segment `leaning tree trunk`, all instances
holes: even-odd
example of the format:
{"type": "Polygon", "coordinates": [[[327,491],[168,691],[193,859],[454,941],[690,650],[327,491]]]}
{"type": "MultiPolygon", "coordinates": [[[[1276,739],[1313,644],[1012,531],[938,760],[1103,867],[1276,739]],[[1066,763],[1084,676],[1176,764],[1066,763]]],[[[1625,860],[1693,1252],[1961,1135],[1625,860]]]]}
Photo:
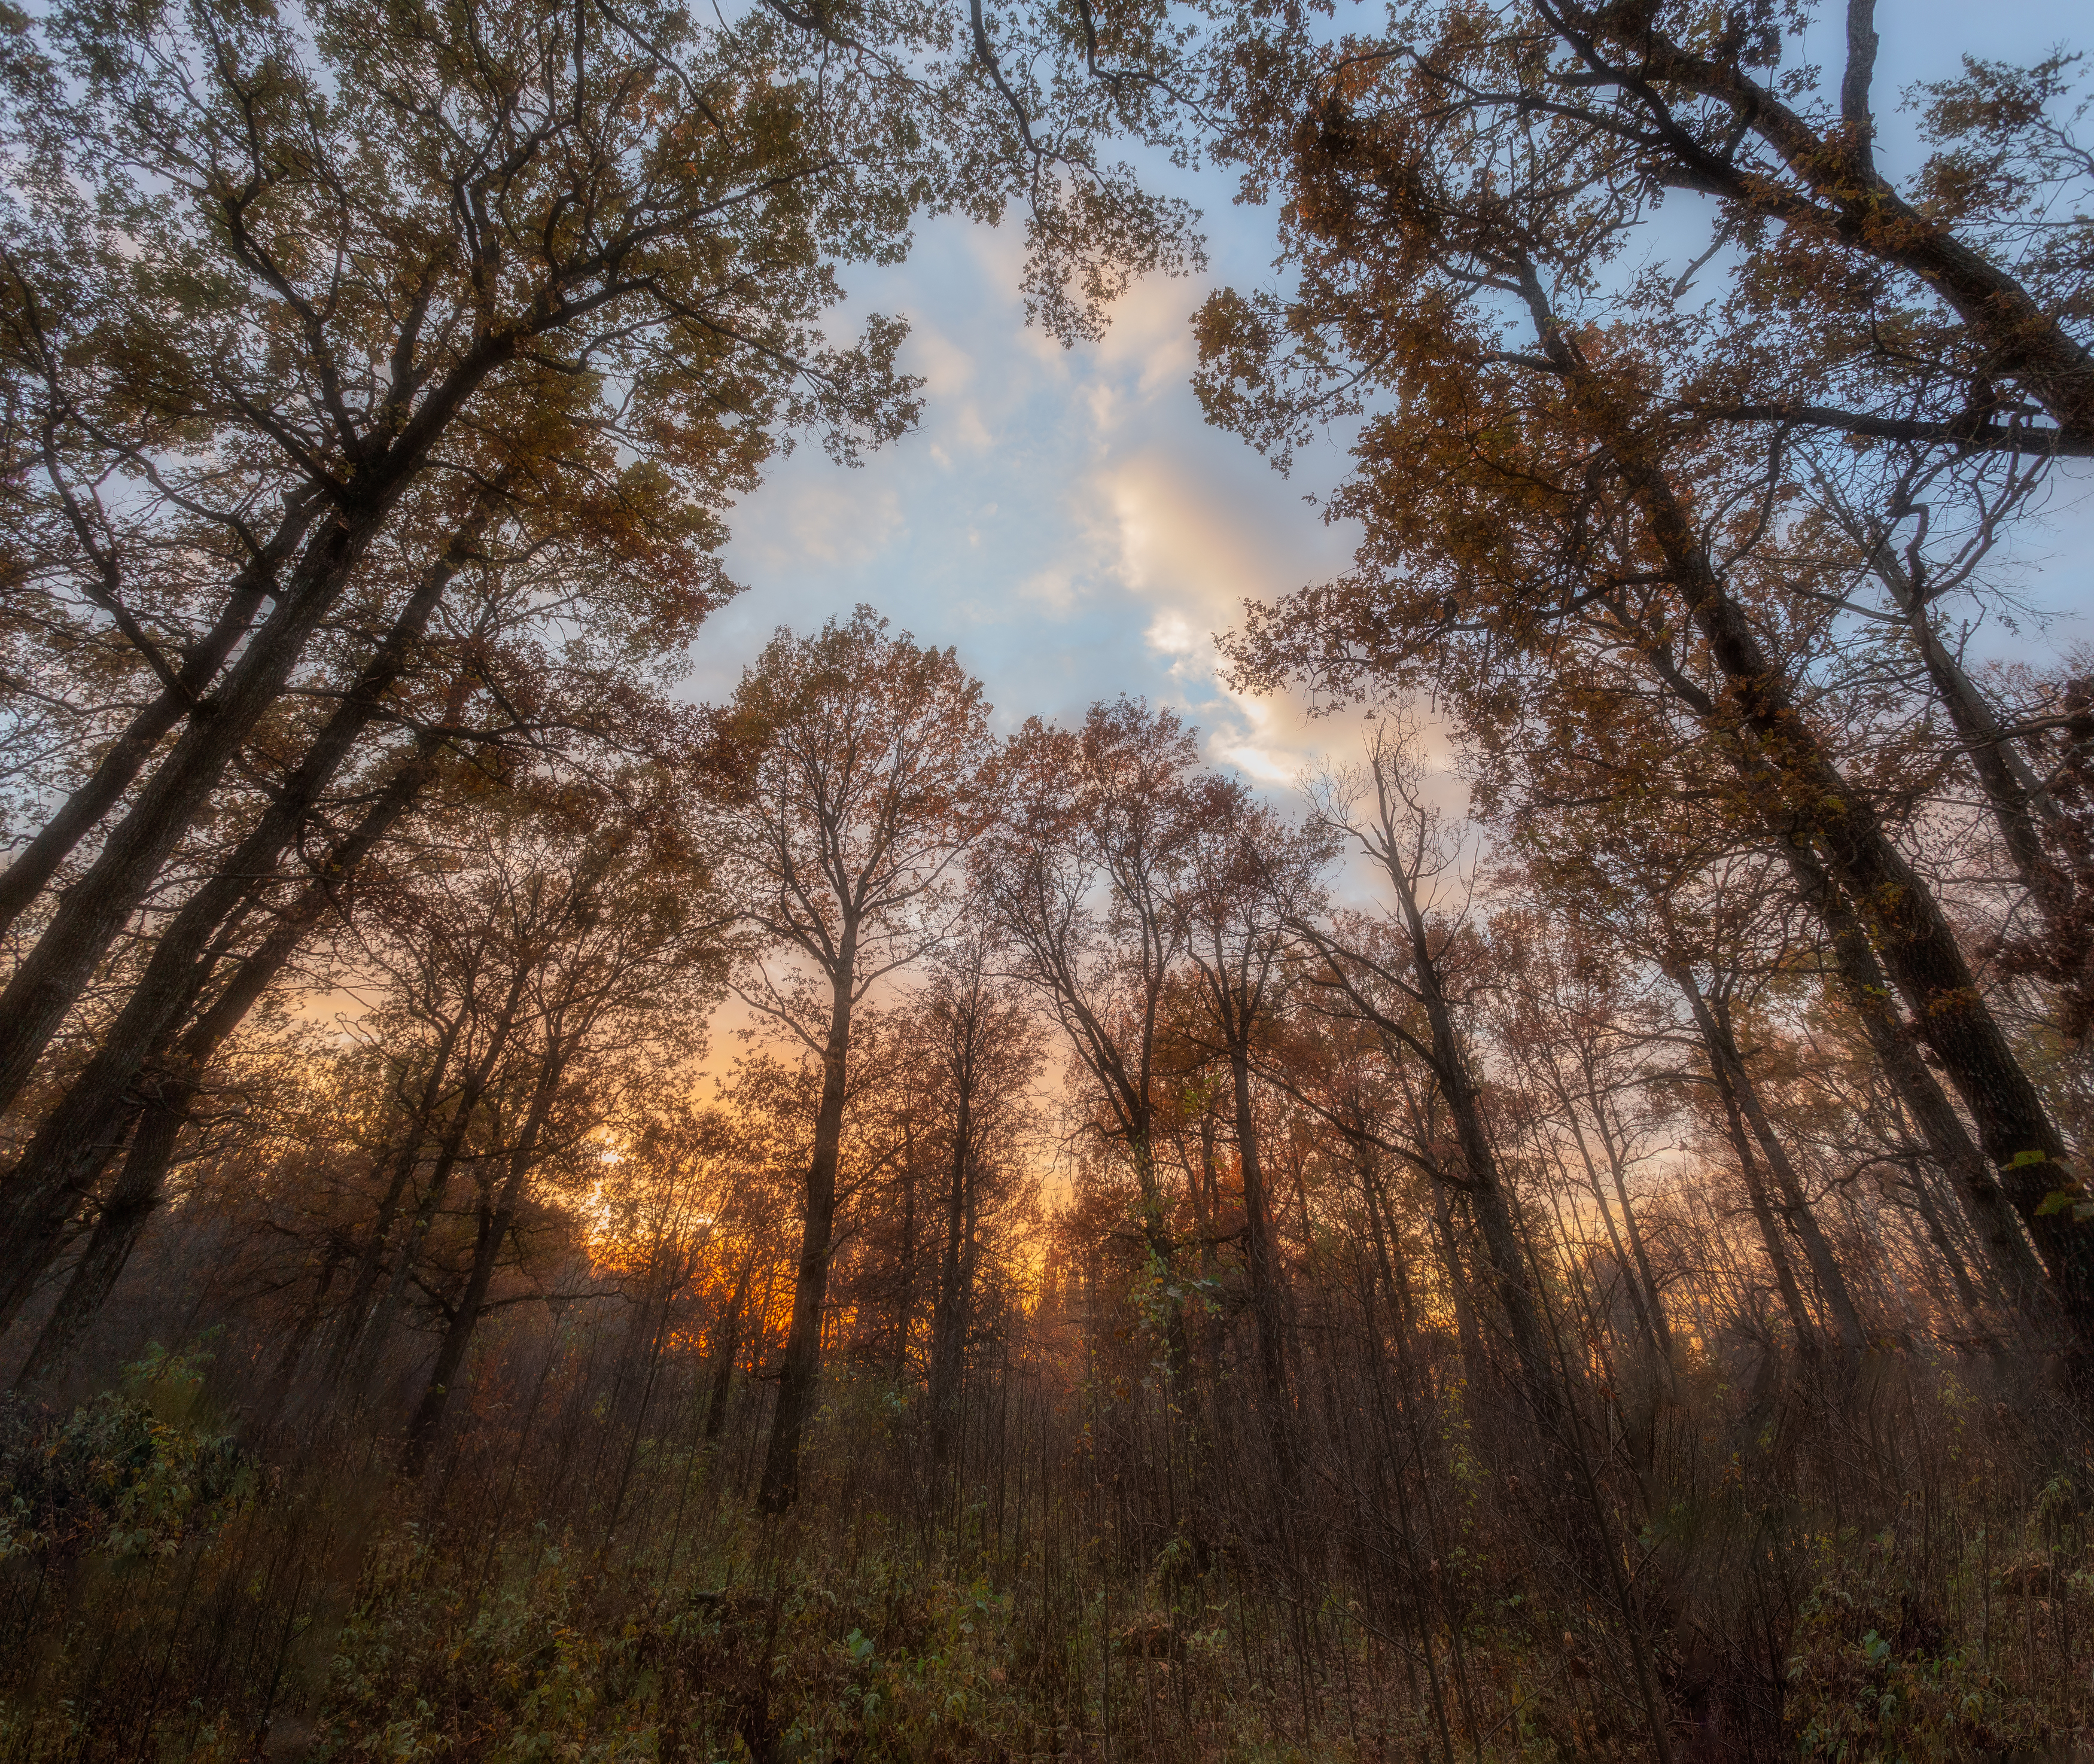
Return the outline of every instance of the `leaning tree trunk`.
{"type": "MultiPolygon", "coordinates": [[[[376,714],[451,571],[437,569],[295,772],[232,855],[183,906],[157,942],[147,967],[90,1060],[50,1112],[0,1188],[0,1314],[9,1314],[43,1268],[106,1154],[109,1122],[119,1118],[151,1047],[169,1036],[208,975],[207,950],[221,928],[256,889],[256,878],[272,875],[362,730],[376,714]]],[[[439,741],[425,736],[341,845],[332,866],[341,877],[351,872],[424,788],[433,770],[439,741]]],[[[230,1017],[219,1011],[218,1041],[237,1026],[327,904],[326,884],[318,881],[263,945],[274,953],[268,972],[243,966],[251,986],[230,1017]]]]}
{"type": "Polygon", "coordinates": [[[1429,933],[1413,883],[1397,863],[1388,868],[1397,887],[1410,949],[1416,988],[1431,1032],[1433,1072],[1453,1122],[1468,1183],[1468,1193],[1521,1371],[1523,1391],[1556,1449],[1568,1448],[1567,1405],[1557,1379],[1504,1182],[1483,1117],[1481,1102],[1431,945],[1429,933]]]}
{"type": "Polygon", "coordinates": [[[97,764],[0,875],[0,936],[44,889],[81,841],[113,808],[166,735],[193,711],[248,629],[264,597],[274,591],[277,571],[298,546],[319,508],[318,497],[309,491],[289,498],[275,535],[233,579],[219,615],[211,628],[184,653],[181,665],[154,698],[139,709],[97,764]]]}
{"type": "MultiPolygon", "coordinates": [[[[20,1376],[25,1381],[47,1371],[89,1327],[114,1286],[161,1198],[177,1142],[210,1062],[284,970],[346,881],[425,787],[432,771],[437,741],[424,739],[420,751],[401,768],[351,830],[328,854],[319,871],[180,1041],[161,1080],[146,1097],[126,1160],[81,1258],[20,1376]]],[[[21,1267],[9,1267],[10,1285],[0,1297],[0,1320],[10,1318],[42,1269],[25,1272],[28,1245],[18,1244],[8,1251],[9,1263],[23,1255],[21,1267]]],[[[198,962],[189,995],[176,1006],[176,1018],[192,1006],[209,973],[209,963],[198,962]]]]}
{"type": "Polygon", "coordinates": [[[94,863],[71,888],[0,996],[0,1108],[12,1105],[27,1084],[41,1055],[119,930],[152,886],[167,860],[204,808],[241,745],[280,697],[291,674],[382,523],[380,518],[351,519],[337,515],[309,545],[290,583],[211,697],[210,715],[193,719],[124,815],[111,829],[94,863]]]}
{"type": "MultiPolygon", "coordinates": [[[[514,354],[517,338],[508,334],[475,350],[473,358],[407,420],[383,458],[371,459],[319,532],[308,539],[268,618],[249,636],[244,649],[134,799],[129,811],[111,829],[95,862],[67,892],[42,933],[0,993],[0,1109],[11,1106],[123,924],[146,897],[171,854],[203,810],[240,748],[280,697],[294,670],[432,445],[489,373],[514,354]]],[[[464,526],[476,531],[504,493],[505,478],[482,489],[464,526]]]]}
{"type": "Polygon", "coordinates": [[[2094,1359],[2094,1212],[2072,1203],[2083,1196],[2059,1131],[1988,1006],[1940,904],[1889,837],[1867,796],[1849,780],[1795,702],[1785,676],[1703,545],[1696,523],[1665,472],[1658,441],[1623,411],[1605,378],[1591,368],[1557,322],[1531,268],[1524,292],[1540,340],[1582,423],[1614,460],[1692,622],[1727,688],[1712,732],[1736,741],[1747,777],[1769,767],[1785,788],[1762,809],[1777,838],[1800,830],[1847,898],[1865,918],[1884,964],[1976,1124],[1980,1142],[2049,1271],[2082,1359],[2094,1359]]]}
{"type": "Polygon", "coordinates": [[[1910,1114],[1935,1161],[1951,1178],[1970,1223],[1984,1246],[1993,1280],[2017,1311],[2039,1323],[2051,1321],[2053,1312],[2043,1269],[1991,1169],[1914,1044],[1895,1020],[1890,989],[1865,928],[1812,853],[1793,841],[1783,841],[1784,851],[1801,893],[1827,930],[1840,993],[1862,1025],[1879,1064],[1910,1114]]]}
{"type": "Polygon", "coordinates": [[[1671,970],[1671,976],[1690,1002],[1725,1118],[1727,1135],[1732,1147],[1775,1281],[1801,1350],[1812,1353],[1817,1344],[1817,1327],[1789,1258],[1784,1238],[1753,1154],[1752,1141],[1732,1080],[1730,1065],[1710,1036],[1713,1023],[1691,971],[1683,967],[1671,970]]]}
{"type": "Polygon", "coordinates": [[[1632,1254],[1650,1303],[1654,1322],[1662,1338],[1663,1352],[1669,1358],[1675,1340],[1665,1308],[1662,1292],[1653,1271],[1634,1206],[1627,1188],[1623,1149],[1606,1118],[1604,1097],[1595,1090],[1592,1102],[1595,1125],[1607,1162],[1610,1176],[1620,1206],[1632,1254]]]}
{"type": "Polygon", "coordinates": [[[1696,987],[1689,997],[1700,1017],[1704,1036],[1713,1056],[1723,1061],[1735,1099],[1749,1127],[1781,1197],[1780,1215],[1803,1251],[1814,1280],[1831,1318],[1843,1352],[1853,1358],[1866,1351],[1867,1336],[1843,1272],[1805,1195],[1801,1179],[1779,1136],[1775,1131],[1738,1047],[1726,1006],[1710,1003],[1696,987]]]}

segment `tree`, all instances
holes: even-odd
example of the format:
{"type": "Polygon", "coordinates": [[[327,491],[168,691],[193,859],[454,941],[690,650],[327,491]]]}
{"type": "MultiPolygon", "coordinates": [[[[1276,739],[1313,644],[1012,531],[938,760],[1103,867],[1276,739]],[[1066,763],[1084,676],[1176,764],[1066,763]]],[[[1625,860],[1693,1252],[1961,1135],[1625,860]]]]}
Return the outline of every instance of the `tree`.
{"type": "Polygon", "coordinates": [[[697,774],[718,801],[709,814],[728,885],[766,945],[805,962],[811,977],[775,974],[759,959],[745,967],[737,988],[751,1005],[821,1060],[822,1085],[804,1191],[802,1245],[795,1278],[793,1314],[761,1492],[766,1509],[781,1511],[797,1498],[799,1450],[819,1374],[823,1310],[834,1240],[838,1153],[843,1127],[854,1010],[875,983],[928,954],[944,934],[957,863],[986,822],[983,774],[992,749],[980,687],[946,651],[922,648],[863,606],[846,623],[831,622],[811,638],[780,630],[743,676],[731,701],[711,712],[697,774]]]}
{"type": "MultiPolygon", "coordinates": [[[[1001,763],[1006,780],[1003,817],[983,844],[972,872],[985,914],[1009,947],[1010,971],[1044,1002],[1101,1100],[1106,1116],[1131,1166],[1149,1278],[1167,1276],[1176,1248],[1166,1226],[1156,1162],[1162,1017],[1169,988],[1183,966],[1187,924],[1175,906],[1197,826],[1194,778],[1199,759],[1193,735],[1171,711],[1124,698],[1093,704],[1074,731],[1031,719],[1012,740],[1001,763]]],[[[1165,1302],[1174,1369],[1185,1373],[1184,1327],[1176,1303],[1165,1302]]]]}
{"type": "Polygon", "coordinates": [[[1015,1168],[1030,1111],[1028,1092],[1045,1051],[1043,1028],[1010,988],[998,986],[988,969],[989,952],[977,937],[958,944],[936,971],[921,1008],[936,1084],[932,1098],[943,1127],[946,1172],[932,1315],[928,1390],[933,1460],[941,1472],[949,1463],[955,1438],[969,1330],[974,1317],[980,1220],[1000,1166],[1007,1172],[1015,1168]]]}
{"type": "Polygon", "coordinates": [[[516,512],[594,502],[606,542],[653,554],[657,617],[669,642],[708,602],[719,506],[752,482],[781,424],[820,423],[847,453],[853,432],[892,435],[911,417],[910,387],[892,371],[898,329],[877,320],[857,350],[826,350],[815,325],[836,295],[832,262],[902,226],[922,169],[880,157],[907,132],[859,131],[858,99],[794,63],[795,37],[763,24],[702,32],[675,11],[454,5],[436,14],[319,0],[296,17],[142,1],[60,9],[45,26],[50,63],[19,54],[13,134],[38,169],[14,219],[16,370],[42,408],[49,495],[29,515],[61,529],[83,592],[118,618],[133,589],[111,571],[172,550],[186,572],[198,560],[183,541],[202,528],[221,568],[139,588],[141,605],[167,600],[176,656],[145,634],[163,685],[59,815],[65,837],[30,848],[19,897],[117,803],[166,732],[180,731],[47,919],[8,983],[0,1041],[0,1101],[14,1099],[118,929],[211,799],[240,745],[273,707],[380,536],[405,522],[431,535],[420,567],[447,554],[495,487],[516,512]],[[31,276],[88,251],[93,272],[49,298],[31,276]],[[81,489],[107,476],[137,493],[98,499],[81,489]]]}
{"type": "Polygon", "coordinates": [[[1366,854],[1392,887],[1398,912],[1389,948],[1300,916],[1288,922],[1318,958],[1314,980],[1414,1055],[1429,1071],[1456,1129],[1465,1189],[1480,1229],[1493,1283],[1518,1364],[1522,1391],[1556,1449],[1567,1449],[1566,1399],[1550,1349],[1507,1182],[1485,1120],[1480,1087],[1448,980],[1446,960],[1462,928],[1458,920],[1432,923],[1430,890],[1452,869],[1455,854],[1443,836],[1440,817],[1422,796],[1423,765],[1411,732],[1379,722],[1370,727],[1366,767],[1327,775],[1315,788],[1317,818],[1334,836],[1349,839],[1366,854]],[[1404,1020],[1403,1004],[1414,1005],[1424,1017],[1423,1036],[1404,1020]]]}
{"type": "Polygon", "coordinates": [[[1516,977],[1498,1000],[1494,1027],[1500,1042],[1542,1092],[1553,1123],[1566,1130],[1627,1285],[1631,1308],[1655,1357],[1666,1365],[1673,1359],[1674,1339],[1662,1291],[1629,1190],[1628,1175],[1651,1157],[1648,1127],[1636,1119],[1638,1094],[1652,1080],[1652,1045],[1662,1021],[1639,991],[1628,963],[1603,942],[1581,915],[1551,902],[1525,912],[1501,914],[1493,919],[1492,940],[1516,977]]]}
{"type": "Polygon", "coordinates": [[[444,1327],[425,1388],[408,1426],[406,1463],[418,1467],[433,1443],[468,1346],[484,1314],[494,1271],[516,1228],[532,1175],[552,1156],[583,1146],[607,1117],[606,1099],[592,1093],[590,1062],[645,1052],[656,1066],[688,1050],[709,978],[719,973],[722,924],[685,832],[659,793],[629,807],[589,791],[554,788],[541,804],[521,803],[515,819],[479,817],[467,893],[480,910],[480,936],[491,953],[489,997],[502,1000],[481,1061],[458,1097],[424,1203],[430,1215],[442,1209],[450,1171],[471,1145],[473,1236],[454,1292],[443,1302],[444,1327]]]}
{"type": "Polygon", "coordinates": [[[1642,206],[1629,146],[1556,112],[1550,60],[1505,57],[1519,40],[1471,32],[1467,12],[1450,7],[1415,55],[1336,54],[1259,119],[1256,163],[1295,191],[1289,252],[1303,272],[1299,294],[1285,304],[1215,296],[1201,322],[1211,414],[1278,446],[1307,415],[1382,398],[1357,448],[1361,469],[1336,506],[1367,524],[1358,568],[1343,582],[1254,615],[1235,650],[1245,684],[1308,676],[1343,691],[1368,676],[1434,680],[1473,731],[1536,715],[1589,729],[1609,701],[1589,690],[1598,658],[1635,664],[1648,689],[1673,695],[1735,775],[1734,798],[1768,840],[1808,849],[1863,923],[1883,967],[1971,1115],[1979,1142],[2044,1257],[2074,1327],[2083,1338],[2094,1316],[2094,1211],[2084,1210],[2053,1115],[1990,1005],[1941,902],[1892,836],[1864,767],[1850,764],[1798,678],[1799,655],[1827,636],[1826,602],[1795,591],[1818,580],[1783,518],[1785,443],[1710,417],[1678,420],[1682,384],[1697,370],[1699,321],[1649,275],[1616,287],[1601,276],[1642,206]],[[1539,81],[1531,97],[1501,97],[1500,77],[1539,81]],[[1544,706],[1508,710],[1531,684],[1544,706]]]}
{"type": "Polygon", "coordinates": [[[1253,1049],[1283,1006],[1287,980],[1286,956],[1297,928],[1323,911],[1323,876],[1333,853],[1325,829],[1290,826],[1273,810],[1253,802],[1245,786],[1211,777],[1203,779],[1193,798],[1184,870],[1171,902],[1181,932],[1200,1012],[1190,1036],[1218,1054],[1227,1066],[1245,1209],[1245,1264],[1249,1280],[1262,1388],[1262,1414],[1279,1462],[1293,1466],[1280,1284],[1253,1088],[1253,1049]]]}

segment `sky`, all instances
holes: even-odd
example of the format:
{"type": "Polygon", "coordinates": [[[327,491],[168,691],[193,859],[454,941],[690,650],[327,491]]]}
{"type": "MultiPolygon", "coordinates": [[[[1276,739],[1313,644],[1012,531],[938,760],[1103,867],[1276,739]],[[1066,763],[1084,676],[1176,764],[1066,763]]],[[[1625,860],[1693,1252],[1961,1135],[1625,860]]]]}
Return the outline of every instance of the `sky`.
{"type": "MultiPolygon", "coordinates": [[[[708,623],[693,651],[689,696],[718,698],[779,623],[805,630],[866,602],[924,642],[952,645],[985,687],[1006,730],[1032,715],[1070,718],[1094,699],[1126,692],[1178,708],[1201,728],[1209,758],[1281,795],[1306,763],[1346,740],[1345,730],[1305,718],[1298,705],[1232,695],[1219,680],[1211,633],[1233,624],[1245,597],[1271,597],[1343,570],[1353,539],[1304,498],[1333,487],[1346,463],[1337,445],[1305,453],[1284,480],[1236,438],[1205,426],[1191,387],[1189,316],[1211,286],[1263,284],[1275,249],[1270,214],[1234,205],[1227,175],[1171,173],[1163,180],[1202,208],[1210,263],[1204,278],[1143,284],[1120,304],[1105,341],[1066,350],[1023,322],[1019,234],[949,222],[924,227],[906,265],[847,272],[850,311],[906,314],[912,327],[902,363],[926,381],[926,414],[919,430],[850,471],[804,447],[734,513],[727,564],[747,591],[708,623]]],[[[1892,170],[1913,136],[1890,98],[1914,80],[1953,75],[1963,54],[2027,62],[2087,30],[2075,7],[2049,0],[2012,0],[1986,8],[1923,0],[1879,0],[1878,108],[1883,157],[1892,170]]],[[[2053,519],[2017,543],[2027,598],[2063,616],[2047,637],[1988,632],[1980,641],[2024,652],[2094,635],[2094,474],[2054,497],[2053,519]]],[[[1844,10],[1834,5],[1802,50],[1837,73],[1844,10]]]]}

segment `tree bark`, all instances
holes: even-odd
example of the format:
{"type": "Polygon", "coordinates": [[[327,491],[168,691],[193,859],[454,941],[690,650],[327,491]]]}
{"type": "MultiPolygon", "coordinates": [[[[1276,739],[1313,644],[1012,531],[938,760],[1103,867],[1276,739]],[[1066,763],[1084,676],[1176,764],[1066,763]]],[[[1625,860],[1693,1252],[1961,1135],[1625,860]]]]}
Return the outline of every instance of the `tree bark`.
{"type": "Polygon", "coordinates": [[[1827,929],[1841,993],[1863,1026],[1880,1067],[1914,1121],[1933,1159],[1950,1178],[1970,1226],[1984,1247],[1994,1281],[2017,1311],[2035,1321],[2050,1321],[2053,1310],[2042,1266],[1987,1162],[1911,1040],[1895,1020],[1890,988],[1863,926],[1812,853],[1793,841],[1783,841],[1783,849],[1802,896],[1827,929]]]}
{"type": "MultiPolygon", "coordinates": [[[[1721,102],[1774,150],[1809,193],[1796,193],[1694,141],[1666,111],[1661,126],[1675,168],[1658,172],[1661,181],[1722,198],[1796,228],[1829,235],[1855,253],[1903,270],[1927,285],[1958,315],[1990,375],[2016,381],[2044,406],[2067,439],[2083,443],[2094,437],[2094,358],[2015,277],[1914,208],[1873,167],[1864,135],[1830,141],[1770,90],[1744,73],[1734,59],[1710,59],[1683,47],[1636,11],[1630,14],[1640,22],[1620,41],[1636,56],[1636,67],[1618,76],[1614,83],[1648,93],[1671,83],[1721,102]]],[[[1567,37],[1600,67],[1596,43],[1604,15],[1581,6],[1567,37]]]]}

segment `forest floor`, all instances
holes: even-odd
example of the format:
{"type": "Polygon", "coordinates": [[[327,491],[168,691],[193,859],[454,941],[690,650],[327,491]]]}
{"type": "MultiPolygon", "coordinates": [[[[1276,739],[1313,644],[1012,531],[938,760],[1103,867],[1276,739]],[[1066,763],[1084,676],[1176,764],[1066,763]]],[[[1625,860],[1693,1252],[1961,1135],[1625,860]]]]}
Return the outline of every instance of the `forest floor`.
{"type": "MultiPolygon", "coordinates": [[[[589,1452],[531,1455],[512,1433],[464,1439],[419,1482],[394,1475],[377,1443],[308,1438],[298,1455],[258,1453],[213,1426],[200,1372],[158,1360],[67,1414],[11,1401],[2,1415],[0,1764],[124,1757],[182,1764],[409,1760],[918,1761],[1001,1759],[1271,1761],[1657,1757],[1618,1626],[1475,1560],[1431,1566],[1467,1577],[1457,1622],[1424,1625],[1391,1587],[1295,1571],[1244,1546],[1202,1549],[1188,1532],[1150,1551],[1101,1521],[1075,1484],[1045,1492],[984,1481],[909,1508],[887,1466],[910,1460],[898,1406],[859,1397],[836,1405],[797,1507],[767,1519],[736,1488],[732,1449],[680,1449],[600,1421],[589,1452]]],[[[1827,1528],[1805,1540],[1801,1597],[1770,1627],[1758,1719],[1750,1688],[1727,1684],[1691,1610],[1652,1634],[1667,1757],[1873,1759],[2093,1757],[2094,1579],[2071,1490],[2053,1481],[2014,1532],[1967,1523],[1962,1562],[1942,1558],[1946,1514],[1913,1509],[1916,1532],[1827,1528]]]]}

